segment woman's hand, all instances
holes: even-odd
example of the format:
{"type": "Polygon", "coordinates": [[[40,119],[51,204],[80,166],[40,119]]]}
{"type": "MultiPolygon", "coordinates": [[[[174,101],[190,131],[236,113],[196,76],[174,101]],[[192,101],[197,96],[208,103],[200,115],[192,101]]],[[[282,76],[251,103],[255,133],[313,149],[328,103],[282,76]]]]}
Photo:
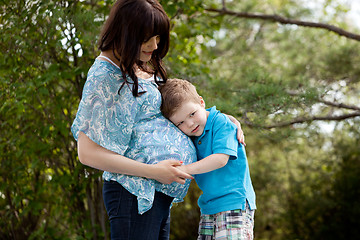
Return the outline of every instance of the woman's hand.
{"type": "Polygon", "coordinates": [[[244,133],[243,132],[241,128],[241,124],[240,123],[237,119],[230,115],[225,114],[238,128],[237,134],[237,138],[239,142],[240,143],[241,143],[245,146],[246,146],[244,133]]]}
{"type": "Polygon", "coordinates": [[[169,159],[171,160],[165,160],[153,165],[151,165],[153,168],[149,177],[150,178],[154,179],[164,184],[171,184],[172,182],[176,182],[181,184],[185,184],[186,179],[193,179],[193,177],[180,169],[177,167],[182,165],[182,161],[175,160],[169,159]]]}

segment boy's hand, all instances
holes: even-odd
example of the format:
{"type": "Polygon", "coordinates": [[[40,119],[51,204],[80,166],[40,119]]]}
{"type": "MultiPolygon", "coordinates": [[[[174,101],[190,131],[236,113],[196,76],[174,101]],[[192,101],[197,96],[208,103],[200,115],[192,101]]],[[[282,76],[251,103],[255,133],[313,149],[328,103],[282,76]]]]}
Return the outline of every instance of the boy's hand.
{"type": "Polygon", "coordinates": [[[225,114],[237,127],[237,139],[239,142],[240,143],[244,145],[245,146],[246,146],[244,133],[243,132],[241,128],[241,124],[240,123],[237,119],[230,115],[225,114]]]}

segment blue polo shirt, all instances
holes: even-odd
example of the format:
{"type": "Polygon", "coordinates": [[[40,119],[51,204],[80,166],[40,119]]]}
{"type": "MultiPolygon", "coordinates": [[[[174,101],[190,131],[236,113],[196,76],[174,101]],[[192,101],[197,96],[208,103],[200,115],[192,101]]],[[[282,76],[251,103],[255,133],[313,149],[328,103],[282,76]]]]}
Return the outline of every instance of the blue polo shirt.
{"type": "Polygon", "coordinates": [[[220,212],[238,209],[245,210],[247,200],[251,209],[256,209],[255,198],[255,194],[250,177],[249,167],[244,146],[238,142],[236,137],[237,129],[236,125],[230,121],[228,117],[218,111],[215,106],[206,111],[210,111],[203,134],[199,137],[192,138],[197,151],[197,157],[198,161],[212,154],[220,153],[230,155],[228,163],[222,168],[206,173],[194,175],[194,177],[199,187],[203,192],[198,201],[199,206],[202,214],[215,214],[220,212]]]}

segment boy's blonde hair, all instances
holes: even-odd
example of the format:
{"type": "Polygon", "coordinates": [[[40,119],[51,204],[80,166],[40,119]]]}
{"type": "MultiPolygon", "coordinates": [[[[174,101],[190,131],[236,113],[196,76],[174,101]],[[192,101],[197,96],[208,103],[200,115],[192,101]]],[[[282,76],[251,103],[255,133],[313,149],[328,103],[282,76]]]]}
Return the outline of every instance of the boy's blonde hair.
{"type": "Polygon", "coordinates": [[[161,110],[163,114],[166,118],[170,118],[181,106],[184,103],[190,101],[201,104],[200,96],[198,94],[194,85],[192,85],[189,81],[181,79],[168,79],[165,84],[158,86],[162,96],[162,101],[161,110]]]}

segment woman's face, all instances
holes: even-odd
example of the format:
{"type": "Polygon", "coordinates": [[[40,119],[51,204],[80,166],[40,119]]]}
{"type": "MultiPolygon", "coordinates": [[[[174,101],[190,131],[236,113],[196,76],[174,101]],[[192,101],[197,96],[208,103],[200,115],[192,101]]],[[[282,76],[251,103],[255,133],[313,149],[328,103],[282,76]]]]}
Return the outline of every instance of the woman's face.
{"type": "Polygon", "coordinates": [[[146,41],[141,45],[140,56],[140,60],[143,62],[147,62],[151,60],[151,58],[153,51],[157,49],[160,41],[160,36],[157,35],[152,37],[146,41]]]}

